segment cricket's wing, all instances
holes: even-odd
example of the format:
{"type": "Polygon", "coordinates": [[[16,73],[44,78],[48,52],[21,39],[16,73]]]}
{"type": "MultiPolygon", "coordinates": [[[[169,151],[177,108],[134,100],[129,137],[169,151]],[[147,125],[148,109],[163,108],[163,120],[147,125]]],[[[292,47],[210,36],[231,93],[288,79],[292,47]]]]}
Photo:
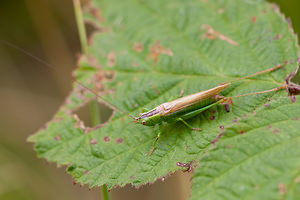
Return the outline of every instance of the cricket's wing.
{"type": "Polygon", "coordinates": [[[164,116],[180,110],[186,108],[199,102],[206,99],[214,96],[218,94],[226,88],[230,86],[231,85],[230,83],[226,83],[215,87],[211,89],[200,92],[186,96],[179,98],[170,102],[168,102],[164,103],[157,107],[156,106],[156,110],[159,110],[159,114],[162,116],[164,116]]]}

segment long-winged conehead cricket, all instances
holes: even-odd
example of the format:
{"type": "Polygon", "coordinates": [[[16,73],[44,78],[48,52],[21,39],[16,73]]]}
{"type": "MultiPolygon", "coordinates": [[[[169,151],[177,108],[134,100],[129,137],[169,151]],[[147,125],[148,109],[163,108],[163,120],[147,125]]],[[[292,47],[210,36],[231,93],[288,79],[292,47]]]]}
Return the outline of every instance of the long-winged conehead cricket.
{"type": "MultiPolygon", "coordinates": [[[[232,104],[232,99],[240,97],[271,92],[277,91],[281,89],[286,89],[291,96],[296,95],[300,93],[300,86],[289,81],[295,76],[298,70],[298,66],[294,72],[286,78],[285,82],[282,86],[268,90],[255,92],[251,93],[242,94],[237,96],[229,97],[221,96],[218,94],[227,88],[231,85],[231,82],[233,82],[249,78],[255,76],[274,71],[282,68],[281,63],[275,67],[243,77],[238,78],[233,80],[222,83],[215,87],[210,89],[192,94],[172,100],[168,102],[163,103],[156,107],[152,109],[143,109],[144,112],[139,114],[138,117],[134,117],[114,105],[103,97],[97,94],[91,89],[79,81],[75,79],[74,81],[80,86],[92,93],[98,98],[107,103],[112,107],[117,110],[125,114],[129,117],[133,119],[135,123],[140,124],[146,126],[154,126],[157,133],[157,136],[153,144],[153,147],[148,155],[151,155],[155,149],[156,144],[162,132],[162,127],[167,123],[175,123],[180,121],[184,124],[189,128],[196,131],[201,131],[201,129],[192,127],[188,124],[187,120],[216,105],[221,104],[232,104]]],[[[1,43],[10,46],[34,59],[39,62],[55,70],[55,68],[45,61],[8,42],[6,41],[0,40],[1,43]]]]}

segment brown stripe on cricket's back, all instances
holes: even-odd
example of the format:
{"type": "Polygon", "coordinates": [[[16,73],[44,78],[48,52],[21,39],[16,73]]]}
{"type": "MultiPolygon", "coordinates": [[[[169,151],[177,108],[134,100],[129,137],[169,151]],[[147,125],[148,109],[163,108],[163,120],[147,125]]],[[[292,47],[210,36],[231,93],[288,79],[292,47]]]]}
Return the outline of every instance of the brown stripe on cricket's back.
{"type": "Polygon", "coordinates": [[[212,97],[218,94],[226,88],[230,86],[230,83],[225,83],[227,84],[222,84],[215,87],[211,89],[200,92],[183,97],[174,100],[170,102],[166,102],[158,106],[152,110],[148,112],[144,113],[141,113],[141,116],[137,118],[139,119],[143,119],[151,117],[158,114],[161,116],[165,116],[167,115],[175,112],[188,107],[208,98],[212,97]]]}
{"type": "Polygon", "coordinates": [[[148,118],[155,115],[159,113],[163,110],[162,105],[159,106],[154,109],[150,111],[145,113],[141,113],[141,116],[136,119],[143,119],[148,118]]]}
{"type": "Polygon", "coordinates": [[[167,108],[164,113],[160,114],[163,116],[165,116],[167,115],[175,112],[188,107],[206,99],[213,97],[217,95],[222,91],[231,85],[230,83],[226,83],[217,86],[211,89],[200,92],[183,97],[180,98],[163,104],[162,105],[167,108]]]}

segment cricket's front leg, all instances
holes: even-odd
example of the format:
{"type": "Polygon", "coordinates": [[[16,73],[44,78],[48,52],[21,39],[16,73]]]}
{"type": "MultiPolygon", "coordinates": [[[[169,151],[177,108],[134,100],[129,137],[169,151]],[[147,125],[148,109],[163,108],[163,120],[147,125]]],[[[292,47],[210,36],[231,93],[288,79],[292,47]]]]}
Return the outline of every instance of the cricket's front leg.
{"type": "Polygon", "coordinates": [[[156,145],[157,142],[160,137],[162,130],[162,124],[156,124],[154,128],[155,130],[156,133],[157,131],[157,136],[153,144],[153,147],[149,154],[150,156],[152,154],[155,149],[156,145]]]}

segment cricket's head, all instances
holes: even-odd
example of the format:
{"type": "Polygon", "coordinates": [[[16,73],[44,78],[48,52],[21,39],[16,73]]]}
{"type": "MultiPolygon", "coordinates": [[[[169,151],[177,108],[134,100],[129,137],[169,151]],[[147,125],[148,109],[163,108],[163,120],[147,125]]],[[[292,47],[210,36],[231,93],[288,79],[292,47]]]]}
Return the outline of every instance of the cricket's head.
{"type": "Polygon", "coordinates": [[[156,114],[153,115],[151,112],[148,112],[144,113],[140,113],[138,117],[137,117],[135,122],[139,124],[141,124],[147,126],[153,126],[157,124],[161,123],[162,120],[160,115],[156,114]]]}
{"type": "Polygon", "coordinates": [[[147,117],[146,113],[140,113],[138,117],[137,117],[135,122],[139,124],[141,124],[147,126],[151,126],[149,122],[151,122],[151,120],[149,120],[149,117],[147,117]]]}

